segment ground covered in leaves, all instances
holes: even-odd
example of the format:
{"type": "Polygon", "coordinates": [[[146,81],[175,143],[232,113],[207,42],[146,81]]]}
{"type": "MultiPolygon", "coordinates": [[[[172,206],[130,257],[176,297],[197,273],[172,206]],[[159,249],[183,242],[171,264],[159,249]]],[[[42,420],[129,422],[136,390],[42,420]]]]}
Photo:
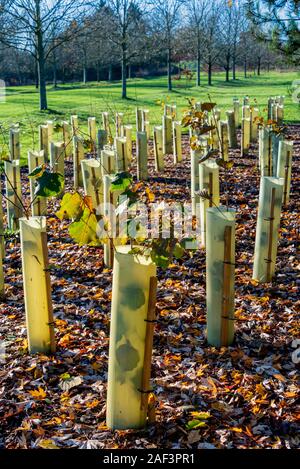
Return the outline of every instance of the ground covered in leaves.
{"type": "MultiPolygon", "coordinates": [[[[159,320],[155,334],[153,366],[153,384],[156,398],[157,420],[144,431],[109,431],[105,424],[110,309],[112,278],[111,272],[103,267],[103,249],[76,246],[69,237],[66,223],[61,223],[55,216],[57,202],[49,203],[49,247],[58,351],[54,357],[29,356],[27,350],[19,237],[8,240],[5,264],[6,299],[0,306],[0,340],[5,342],[6,357],[0,368],[0,447],[9,449],[26,448],[290,448],[299,447],[300,439],[297,435],[297,365],[292,361],[293,345],[299,331],[299,265],[296,252],[299,235],[300,126],[289,127],[289,134],[295,141],[295,152],[291,203],[282,212],[281,235],[276,276],[272,285],[259,285],[251,279],[255,237],[259,184],[259,174],[256,166],[258,151],[257,145],[252,147],[248,158],[242,159],[238,151],[230,153],[236,164],[229,174],[230,204],[237,209],[236,304],[236,340],[233,348],[218,350],[207,345],[205,333],[205,251],[200,249],[192,258],[177,262],[166,271],[160,271],[157,309],[159,320]],[[205,423],[194,430],[188,423],[198,418],[205,423]]],[[[187,137],[184,144],[185,159],[176,168],[168,157],[165,174],[156,177],[151,155],[151,178],[147,184],[160,201],[190,200],[190,167],[187,137]]],[[[71,188],[71,162],[68,168],[68,184],[71,188]]],[[[24,170],[24,194],[29,193],[24,170]]]]}

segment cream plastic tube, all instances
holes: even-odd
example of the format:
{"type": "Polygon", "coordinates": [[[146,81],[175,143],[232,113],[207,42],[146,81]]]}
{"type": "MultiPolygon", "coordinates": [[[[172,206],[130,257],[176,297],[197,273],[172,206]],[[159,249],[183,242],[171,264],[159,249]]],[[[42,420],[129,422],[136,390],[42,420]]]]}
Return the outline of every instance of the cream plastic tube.
{"type": "Polygon", "coordinates": [[[73,136],[73,169],[74,185],[74,189],[76,190],[81,187],[83,187],[83,180],[81,164],[85,157],[84,148],[83,142],[81,138],[77,136],[73,136]]]}
{"type": "Polygon", "coordinates": [[[136,131],[139,132],[143,132],[143,110],[136,108],[136,131]]]}
{"type": "MultiPolygon", "coordinates": [[[[35,196],[35,181],[30,178],[30,187],[31,207],[33,216],[42,216],[46,214],[47,208],[47,199],[38,197],[35,196]]],[[[39,152],[29,151],[28,154],[28,162],[29,174],[33,172],[36,168],[43,165],[45,158],[43,150],[39,152]]]]}
{"type": "Polygon", "coordinates": [[[94,117],[89,117],[88,120],[88,130],[89,136],[92,142],[94,147],[96,147],[97,132],[96,125],[96,118],[94,117]]]}
{"type": "Polygon", "coordinates": [[[250,145],[250,136],[251,126],[251,122],[250,118],[245,118],[247,119],[242,119],[242,131],[241,150],[241,154],[242,156],[246,156],[248,153],[250,145]]]}
{"type": "Polygon", "coordinates": [[[242,108],[242,119],[251,119],[251,107],[248,105],[244,105],[242,108]]]}
{"type": "Polygon", "coordinates": [[[158,126],[154,127],[154,150],[155,164],[155,168],[156,172],[163,172],[164,170],[164,163],[163,142],[163,131],[162,126],[158,126]]]}
{"type": "Polygon", "coordinates": [[[124,118],[124,114],[122,113],[116,113],[116,136],[120,138],[124,136],[123,127],[124,123],[123,122],[124,118]]]}
{"type": "Polygon", "coordinates": [[[272,134],[271,139],[271,144],[272,164],[272,176],[275,177],[277,176],[277,169],[279,153],[279,145],[282,140],[283,142],[283,137],[280,135],[278,135],[272,134]]]}
{"type": "Polygon", "coordinates": [[[163,149],[164,155],[171,154],[173,153],[173,149],[172,128],[172,117],[167,115],[166,115],[162,117],[163,137],[163,149]]]}
{"type": "Polygon", "coordinates": [[[124,172],[128,170],[127,151],[127,143],[126,138],[122,137],[117,137],[116,139],[115,137],[116,158],[116,171],[119,172],[124,172]]]}
{"type": "Polygon", "coordinates": [[[71,118],[72,137],[73,137],[77,136],[79,128],[78,117],[77,115],[72,115],[71,118]]]}
{"type": "Polygon", "coordinates": [[[277,166],[277,170],[276,174],[277,178],[284,178],[283,201],[283,205],[288,205],[290,198],[292,167],[293,148],[294,142],[290,141],[280,141],[279,144],[278,157],[277,166]]]}
{"type": "Polygon", "coordinates": [[[101,153],[100,163],[101,165],[102,176],[103,176],[111,174],[115,174],[117,169],[116,162],[116,154],[114,150],[112,150],[104,149],[101,153]]]}
{"type": "Polygon", "coordinates": [[[226,112],[227,118],[228,133],[229,143],[229,147],[235,149],[238,147],[237,137],[236,133],[235,114],[234,110],[231,110],[226,112]]]}
{"type": "Polygon", "coordinates": [[[206,262],[207,300],[207,338],[209,345],[217,347],[226,346],[230,346],[234,339],[234,294],[235,272],[235,211],[231,210],[227,211],[225,207],[209,208],[207,212],[206,262]]]}
{"type": "Polygon", "coordinates": [[[229,159],[229,145],[228,126],[227,121],[219,121],[219,127],[220,141],[221,139],[220,146],[220,152],[222,156],[223,160],[227,162],[229,159]]]}
{"type": "Polygon", "coordinates": [[[67,122],[63,122],[63,139],[65,150],[65,155],[66,157],[70,157],[72,154],[72,136],[71,138],[72,130],[70,124],[67,122]]]}
{"type": "Polygon", "coordinates": [[[206,244],[206,217],[207,209],[216,206],[218,207],[220,204],[220,192],[219,167],[216,162],[212,158],[203,163],[199,164],[199,171],[200,191],[206,190],[211,197],[211,200],[205,200],[202,198],[200,198],[200,217],[201,237],[202,245],[205,246],[206,244]]]}
{"type": "Polygon", "coordinates": [[[50,164],[53,169],[54,172],[57,173],[62,174],[60,175],[65,176],[65,154],[64,143],[62,142],[57,143],[51,142],[50,149],[50,164]]]}
{"type": "Polygon", "coordinates": [[[49,145],[48,130],[48,126],[46,125],[40,125],[39,128],[39,150],[44,152],[44,155],[45,163],[48,163],[49,157],[49,145]]]}
{"type": "Polygon", "coordinates": [[[49,144],[53,139],[54,129],[54,125],[53,121],[50,120],[46,122],[48,130],[48,138],[49,144]]]}
{"type": "Polygon", "coordinates": [[[107,144],[108,142],[108,136],[106,131],[102,129],[99,129],[98,132],[98,142],[97,153],[99,160],[101,156],[101,152],[107,144]]]}
{"type": "Polygon", "coordinates": [[[23,215],[22,200],[21,180],[20,165],[20,160],[16,160],[11,162],[5,161],[4,165],[6,176],[6,188],[7,210],[7,218],[8,228],[13,231],[17,231],[19,228],[19,219],[23,215]]]}
{"type": "Polygon", "coordinates": [[[240,104],[239,99],[235,98],[233,101],[234,111],[235,117],[235,121],[236,129],[240,127],[240,104]]]}
{"type": "Polygon", "coordinates": [[[174,160],[174,164],[176,164],[182,161],[182,131],[181,122],[177,121],[173,121],[172,125],[173,129],[173,146],[174,160]]]}
{"type": "Polygon", "coordinates": [[[113,268],[114,257],[114,253],[115,247],[122,243],[117,237],[118,219],[115,212],[118,207],[119,202],[119,198],[123,191],[111,191],[111,186],[114,175],[107,175],[103,177],[104,206],[104,216],[108,223],[108,232],[109,238],[104,245],[104,263],[107,268],[113,268]]]}
{"type": "Polygon", "coordinates": [[[258,214],[256,233],[256,237],[254,261],[253,279],[263,283],[271,282],[275,272],[278,244],[279,231],[283,192],[284,179],[269,177],[261,177],[258,214]]]}
{"type": "Polygon", "coordinates": [[[197,151],[191,150],[191,188],[192,210],[192,215],[194,216],[198,216],[197,207],[199,207],[200,199],[199,195],[195,194],[199,191],[200,184],[199,186],[199,161],[200,159],[203,155],[201,151],[197,151]]]}
{"type": "Polygon", "coordinates": [[[127,254],[132,249],[128,246],[116,249],[114,264],[112,303],[109,361],[107,409],[107,426],[112,429],[138,429],[146,426],[147,410],[141,407],[142,392],[148,392],[150,389],[142,389],[146,334],[150,289],[150,281],[152,277],[156,277],[156,267],[149,258],[127,254]]]}
{"type": "Polygon", "coordinates": [[[147,136],[145,132],[138,132],[137,135],[137,177],[138,181],[144,181],[148,180],[148,151],[147,136]]]}
{"type": "Polygon", "coordinates": [[[0,180],[0,254],[1,260],[4,260],[5,256],[5,247],[4,228],[4,221],[3,206],[2,187],[2,183],[0,180]]]}
{"type": "Polygon", "coordinates": [[[11,160],[19,160],[20,158],[20,130],[15,128],[11,128],[10,130],[9,141],[9,146],[10,150],[11,160]]]}
{"type": "Polygon", "coordinates": [[[29,350],[31,354],[40,353],[51,353],[55,352],[55,346],[52,302],[48,255],[46,227],[46,217],[33,217],[28,220],[24,218],[20,219],[20,230],[21,242],[22,262],[27,332],[29,350]]]}
{"type": "Polygon", "coordinates": [[[103,112],[102,115],[102,121],[104,130],[106,131],[108,136],[110,135],[110,116],[108,112],[103,112]]]}
{"type": "Polygon", "coordinates": [[[259,131],[259,164],[262,177],[270,177],[273,175],[272,154],[272,134],[268,128],[261,128],[259,131]]]}
{"type": "Polygon", "coordinates": [[[126,151],[127,161],[129,165],[131,164],[133,155],[133,152],[132,147],[133,149],[132,140],[132,126],[130,125],[125,125],[123,128],[124,134],[125,139],[126,137],[126,151]]]}
{"type": "Polygon", "coordinates": [[[255,143],[258,139],[258,122],[257,118],[259,117],[259,109],[257,108],[252,108],[251,115],[251,142],[255,143]]]}
{"type": "Polygon", "coordinates": [[[84,192],[86,196],[91,197],[92,201],[93,208],[96,209],[102,205],[104,200],[103,185],[101,166],[99,161],[95,159],[89,159],[87,160],[82,160],[81,165],[83,178],[83,182],[84,192]]]}

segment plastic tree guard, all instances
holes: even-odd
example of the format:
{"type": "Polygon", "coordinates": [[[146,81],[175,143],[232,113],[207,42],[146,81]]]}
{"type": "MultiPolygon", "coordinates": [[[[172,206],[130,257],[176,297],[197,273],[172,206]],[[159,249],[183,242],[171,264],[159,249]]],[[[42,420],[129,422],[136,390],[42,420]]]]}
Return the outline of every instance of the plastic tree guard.
{"type": "Polygon", "coordinates": [[[140,181],[144,181],[148,180],[148,151],[147,136],[145,132],[138,132],[137,135],[137,179],[140,181]]]}
{"type": "Polygon", "coordinates": [[[13,231],[17,231],[19,228],[19,218],[21,218],[23,213],[22,200],[21,180],[20,165],[20,160],[16,160],[11,162],[5,161],[4,165],[6,177],[6,190],[7,212],[7,218],[8,228],[13,231]]]}
{"type": "Polygon", "coordinates": [[[291,141],[280,141],[279,144],[278,156],[277,167],[277,172],[276,177],[284,179],[283,200],[283,205],[285,206],[289,204],[290,198],[291,183],[292,169],[293,145],[295,144],[291,141]]]}
{"type": "Polygon", "coordinates": [[[102,205],[104,201],[103,186],[103,182],[102,175],[101,166],[99,161],[95,159],[90,159],[88,160],[82,160],[81,164],[83,179],[83,183],[84,191],[86,196],[91,197],[92,201],[93,208],[96,209],[102,205]]]}
{"type": "Polygon", "coordinates": [[[229,346],[233,343],[234,337],[234,294],[235,272],[235,211],[231,210],[227,211],[223,206],[218,208],[208,208],[207,213],[206,259],[207,301],[207,337],[209,345],[217,347],[229,346]]]}
{"type": "Polygon", "coordinates": [[[46,224],[46,217],[33,217],[28,220],[24,218],[20,219],[20,228],[22,259],[23,277],[25,302],[27,333],[30,354],[41,353],[55,353],[54,325],[49,267],[47,243],[46,224]]]}
{"type": "Polygon", "coordinates": [[[200,191],[207,191],[210,197],[210,200],[200,198],[200,217],[201,237],[202,245],[205,246],[206,244],[206,224],[207,212],[208,208],[217,207],[220,205],[220,192],[219,167],[214,160],[211,159],[199,165],[200,191]]]}
{"type": "MultiPolygon", "coordinates": [[[[47,208],[47,199],[38,197],[35,196],[35,188],[36,188],[34,180],[30,179],[30,194],[31,200],[32,216],[41,216],[45,215],[47,208]]],[[[29,174],[33,172],[36,168],[43,165],[45,158],[43,150],[39,152],[30,151],[28,153],[28,162],[29,174]]]]}
{"type": "Polygon", "coordinates": [[[176,164],[182,161],[182,131],[181,122],[175,121],[174,120],[172,124],[173,126],[173,146],[174,160],[174,164],[176,164]]]}
{"type": "Polygon", "coordinates": [[[155,164],[155,168],[156,172],[163,172],[164,170],[164,162],[163,141],[163,131],[162,126],[156,126],[158,127],[154,127],[154,150],[155,164]]]}
{"type": "Polygon", "coordinates": [[[118,248],[115,254],[113,282],[109,362],[107,409],[107,426],[112,429],[137,429],[146,427],[147,415],[147,402],[150,389],[149,371],[150,363],[145,360],[145,353],[148,347],[147,355],[151,357],[151,337],[147,337],[147,327],[155,318],[155,299],[156,293],[155,288],[150,288],[156,278],[156,267],[149,258],[129,254],[131,248],[127,246],[118,248]],[[152,308],[152,313],[148,310],[152,308]]]}
{"type": "Polygon", "coordinates": [[[259,200],[258,218],[257,223],[254,262],[253,278],[261,283],[267,283],[271,282],[274,276],[275,272],[278,244],[279,231],[283,192],[284,179],[269,177],[262,177],[261,180],[259,200]]]}

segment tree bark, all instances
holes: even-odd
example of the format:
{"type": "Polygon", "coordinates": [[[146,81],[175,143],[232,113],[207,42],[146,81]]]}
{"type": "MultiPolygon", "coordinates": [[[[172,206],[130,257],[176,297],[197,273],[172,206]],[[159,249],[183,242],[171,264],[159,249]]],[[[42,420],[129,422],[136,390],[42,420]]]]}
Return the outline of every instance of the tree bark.
{"type": "Polygon", "coordinates": [[[113,68],[112,64],[109,65],[108,76],[108,81],[111,82],[113,81],[113,68]]]}
{"type": "Polygon", "coordinates": [[[172,62],[171,64],[172,52],[170,45],[168,48],[167,58],[168,76],[168,91],[172,91],[172,62]]]}
{"type": "Polygon", "coordinates": [[[257,75],[260,76],[261,74],[261,57],[258,57],[257,71],[257,75]]]}
{"type": "Polygon", "coordinates": [[[127,44],[123,43],[122,54],[122,99],[127,99],[127,60],[126,45],[127,44]]]}
{"type": "Polygon", "coordinates": [[[236,57],[234,52],[232,59],[232,72],[233,80],[236,80],[236,57]]]}
{"type": "Polygon", "coordinates": [[[46,80],[45,69],[45,53],[43,39],[43,33],[41,17],[40,6],[40,2],[36,2],[36,11],[37,19],[36,38],[37,56],[38,76],[39,83],[40,101],[40,110],[42,111],[48,109],[47,100],[46,80]]]}
{"type": "Polygon", "coordinates": [[[84,64],[83,71],[83,84],[86,84],[87,82],[87,69],[85,65],[84,64]]]}
{"type": "Polygon", "coordinates": [[[197,86],[200,87],[201,85],[201,54],[200,47],[201,41],[200,36],[200,32],[198,32],[197,39],[197,86]]]}
{"type": "Polygon", "coordinates": [[[211,58],[209,58],[208,67],[208,85],[211,86],[212,86],[212,63],[211,58]]]}

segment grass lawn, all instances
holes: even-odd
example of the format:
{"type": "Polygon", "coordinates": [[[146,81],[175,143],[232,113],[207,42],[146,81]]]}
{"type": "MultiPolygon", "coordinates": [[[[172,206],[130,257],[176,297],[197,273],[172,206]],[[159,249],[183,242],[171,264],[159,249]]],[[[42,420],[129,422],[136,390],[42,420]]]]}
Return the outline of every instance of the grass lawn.
{"type": "MultiPolygon", "coordinates": [[[[121,82],[107,83],[90,83],[85,86],[80,84],[62,85],[58,89],[48,88],[48,98],[49,112],[38,112],[39,95],[34,86],[22,87],[11,87],[6,90],[6,102],[0,104],[0,122],[1,126],[0,145],[2,149],[1,154],[6,151],[8,140],[8,129],[11,124],[19,123],[22,131],[21,141],[22,147],[22,158],[25,158],[29,148],[37,149],[38,141],[37,126],[49,119],[58,122],[62,120],[69,120],[71,114],[78,114],[84,130],[88,116],[96,116],[99,126],[101,122],[101,112],[106,111],[113,113],[118,111],[125,113],[125,123],[135,123],[135,106],[145,107],[151,111],[150,116],[152,125],[161,123],[162,110],[159,101],[176,103],[180,112],[186,108],[186,98],[193,97],[200,101],[207,101],[209,92],[212,98],[223,111],[232,108],[232,98],[236,96],[240,98],[246,95],[257,99],[257,103],[262,113],[264,113],[269,95],[286,95],[286,106],[285,117],[288,122],[300,122],[300,113],[299,106],[292,102],[289,90],[293,81],[299,77],[299,73],[293,72],[273,72],[259,76],[252,76],[246,79],[240,74],[235,82],[225,83],[224,74],[215,74],[212,88],[206,85],[207,77],[203,75],[203,86],[199,88],[192,86],[184,80],[174,82],[174,90],[171,94],[167,92],[167,78],[143,79],[133,79],[128,81],[128,99],[123,101],[120,97],[121,91],[121,82]]],[[[62,139],[57,133],[56,140],[62,139]]]]}

